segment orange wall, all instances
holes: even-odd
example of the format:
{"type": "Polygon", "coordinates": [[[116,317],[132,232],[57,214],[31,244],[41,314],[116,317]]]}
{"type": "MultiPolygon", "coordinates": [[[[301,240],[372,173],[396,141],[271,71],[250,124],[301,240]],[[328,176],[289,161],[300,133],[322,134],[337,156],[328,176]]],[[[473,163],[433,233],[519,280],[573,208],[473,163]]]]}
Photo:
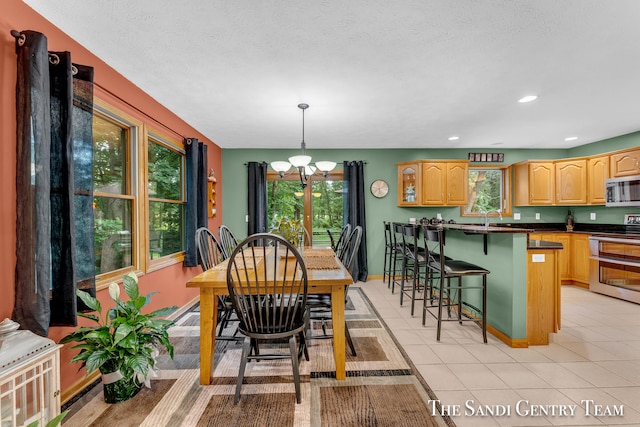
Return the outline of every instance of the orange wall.
{"type": "MultiPolygon", "coordinates": [[[[218,179],[222,176],[221,159],[221,149],[157,102],[103,62],[55,27],[19,0],[2,0],[0,7],[0,211],[0,320],[11,316],[15,298],[14,286],[16,231],[16,190],[15,186],[16,156],[16,111],[15,104],[16,68],[15,39],[10,34],[11,29],[39,31],[47,36],[49,51],[70,51],[74,62],[94,67],[94,78],[96,83],[175,131],[181,136],[195,137],[208,144],[208,166],[214,168],[218,179]]],[[[197,296],[197,291],[185,287],[186,281],[198,273],[200,268],[183,268],[181,263],[141,276],[139,281],[141,292],[145,294],[154,291],[160,292],[153,296],[149,310],[172,305],[184,305],[197,296]]],[[[84,377],[84,372],[77,373],[80,364],[68,362],[75,353],[64,347],[61,352],[61,387],[63,392],[84,377]]],[[[96,86],[95,95],[125,112],[150,124],[165,133],[170,134],[168,130],[158,127],[146,117],[124,103],[112,97],[96,86]]],[[[73,329],[55,327],[50,329],[49,338],[57,341],[73,329]]],[[[209,221],[209,228],[216,230],[221,223],[222,206],[218,202],[218,215],[209,221]]],[[[98,296],[103,306],[110,307],[107,290],[99,292],[98,296]]],[[[221,201],[222,186],[218,185],[218,196],[221,201]]],[[[79,319],[82,323],[87,319],[79,319]]]]}

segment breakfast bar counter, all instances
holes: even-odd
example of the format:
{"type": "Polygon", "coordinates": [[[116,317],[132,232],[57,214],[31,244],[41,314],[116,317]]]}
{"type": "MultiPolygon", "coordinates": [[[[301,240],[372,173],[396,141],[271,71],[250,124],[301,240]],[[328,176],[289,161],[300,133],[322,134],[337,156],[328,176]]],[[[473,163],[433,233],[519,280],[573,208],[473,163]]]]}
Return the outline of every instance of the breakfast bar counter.
{"type": "MultiPolygon", "coordinates": [[[[533,230],[522,228],[477,225],[473,224],[440,224],[445,231],[446,254],[453,258],[467,261],[487,269],[491,272],[487,278],[487,328],[489,332],[512,347],[527,347],[531,345],[548,344],[548,334],[557,331],[560,326],[560,286],[558,278],[557,252],[563,248],[559,243],[540,240],[529,240],[528,236],[533,230]]],[[[464,280],[474,280],[470,277],[464,280]]]]}

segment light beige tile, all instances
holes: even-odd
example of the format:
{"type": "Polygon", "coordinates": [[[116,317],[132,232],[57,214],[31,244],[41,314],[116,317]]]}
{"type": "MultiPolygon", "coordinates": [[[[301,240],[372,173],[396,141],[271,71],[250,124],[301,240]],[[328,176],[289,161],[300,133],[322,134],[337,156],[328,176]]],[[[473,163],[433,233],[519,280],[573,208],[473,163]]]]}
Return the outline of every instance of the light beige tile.
{"type": "Polygon", "coordinates": [[[594,362],[572,362],[568,363],[561,363],[560,365],[566,368],[590,383],[597,387],[607,387],[634,386],[633,383],[618,375],[600,366],[594,362]]]}
{"type": "Polygon", "coordinates": [[[524,366],[555,388],[588,388],[593,386],[590,383],[584,380],[572,372],[556,363],[525,363],[524,366]]]}
{"type": "Polygon", "coordinates": [[[473,364],[459,364],[451,366],[451,370],[462,383],[470,390],[493,389],[504,389],[509,387],[493,372],[483,364],[477,363],[473,364]]]}
{"type": "Polygon", "coordinates": [[[559,391],[566,395],[574,401],[580,406],[579,411],[584,414],[589,413],[591,417],[598,419],[602,423],[606,425],[625,425],[629,424],[636,425],[640,425],[640,413],[637,411],[625,405],[602,389],[592,388],[590,389],[560,389],[559,391]],[[597,411],[604,414],[606,412],[605,405],[613,416],[599,416],[595,415],[597,411]],[[621,408],[623,412],[623,416],[616,416],[618,409],[621,408]],[[601,409],[596,409],[595,405],[600,405],[601,409]],[[587,401],[589,406],[587,410],[587,401]]]}
{"type": "Polygon", "coordinates": [[[419,344],[415,345],[407,345],[403,346],[403,348],[413,363],[414,365],[427,364],[442,364],[443,362],[431,348],[429,345],[423,344],[419,344]]]}
{"type": "Polygon", "coordinates": [[[535,346],[529,347],[533,350],[545,356],[553,361],[559,362],[578,361],[582,361],[587,360],[585,357],[567,348],[569,346],[573,343],[565,343],[561,344],[551,343],[548,345],[535,346]]]}
{"type": "Polygon", "coordinates": [[[503,381],[512,389],[541,388],[552,388],[552,386],[520,363],[493,363],[485,365],[490,369],[503,381]]]}
{"type": "Polygon", "coordinates": [[[422,376],[436,394],[437,396],[441,390],[467,390],[466,386],[460,381],[446,365],[442,364],[440,365],[434,364],[432,365],[416,365],[416,367],[422,376]]]}
{"type": "Polygon", "coordinates": [[[554,425],[581,426],[605,425],[595,417],[586,415],[576,402],[558,390],[530,389],[516,390],[521,399],[518,412],[520,416],[528,420],[532,420],[538,418],[544,418],[550,423],[554,425]],[[535,409],[541,415],[537,416],[532,415],[535,409]],[[573,408],[574,412],[572,417],[569,408],[573,408]]]}
{"type": "Polygon", "coordinates": [[[442,343],[437,344],[432,347],[433,351],[438,355],[443,362],[447,364],[470,363],[478,363],[479,361],[469,352],[462,346],[448,343],[446,344],[442,343]]]}

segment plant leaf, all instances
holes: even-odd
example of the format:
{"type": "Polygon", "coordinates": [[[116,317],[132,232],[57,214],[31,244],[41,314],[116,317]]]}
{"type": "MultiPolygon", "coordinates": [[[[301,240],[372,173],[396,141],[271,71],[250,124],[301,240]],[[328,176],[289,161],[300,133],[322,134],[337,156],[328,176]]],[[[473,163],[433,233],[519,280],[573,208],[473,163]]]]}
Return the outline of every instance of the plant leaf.
{"type": "Polygon", "coordinates": [[[111,353],[107,351],[103,350],[97,350],[90,355],[86,360],[86,366],[88,374],[100,368],[105,362],[113,357],[111,353]]]}
{"type": "Polygon", "coordinates": [[[101,305],[99,301],[95,298],[85,291],[79,290],[79,288],[76,292],[77,296],[83,301],[83,303],[93,310],[99,312],[97,313],[101,313],[101,305]]]}
{"type": "Polygon", "coordinates": [[[120,325],[119,325],[115,332],[114,337],[114,345],[116,345],[126,337],[133,331],[133,329],[129,324],[125,323],[124,323],[120,325]]]}
{"type": "Polygon", "coordinates": [[[131,300],[135,300],[139,297],[139,293],[137,276],[132,271],[123,277],[123,281],[124,289],[127,294],[131,300]]]}
{"type": "Polygon", "coordinates": [[[172,306],[170,307],[162,308],[152,312],[147,315],[152,318],[159,317],[164,317],[176,311],[179,308],[176,306],[172,306]]]}
{"type": "Polygon", "coordinates": [[[90,319],[96,322],[96,323],[100,323],[100,320],[98,316],[94,314],[78,312],[77,315],[80,317],[82,317],[90,319]]]}

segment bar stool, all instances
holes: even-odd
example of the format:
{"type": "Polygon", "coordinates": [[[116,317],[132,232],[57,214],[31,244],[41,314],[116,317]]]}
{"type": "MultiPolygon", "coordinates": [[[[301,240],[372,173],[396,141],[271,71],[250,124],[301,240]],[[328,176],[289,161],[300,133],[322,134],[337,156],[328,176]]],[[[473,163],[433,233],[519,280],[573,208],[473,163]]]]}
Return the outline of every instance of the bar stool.
{"type": "Polygon", "coordinates": [[[384,226],[385,242],[384,262],[383,269],[383,282],[387,281],[388,289],[391,285],[391,281],[392,263],[393,257],[394,247],[391,229],[391,222],[383,221],[384,226]]]}
{"type": "Polygon", "coordinates": [[[415,224],[404,224],[402,230],[402,238],[405,255],[403,259],[403,271],[400,288],[401,288],[400,301],[401,307],[403,303],[403,296],[406,295],[411,298],[411,314],[413,317],[416,300],[422,300],[423,298],[417,297],[415,293],[422,293],[425,289],[425,279],[421,284],[420,280],[422,275],[423,268],[426,275],[427,259],[425,249],[419,246],[418,242],[420,227],[415,224]],[[411,290],[405,289],[405,284],[411,277],[411,290]]]}
{"type": "Polygon", "coordinates": [[[491,271],[479,266],[460,260],[446,259],[444,252],[444,232],[442,227],[424,227],[424,234],[425,246],[428,252],[427,271],[427,279],[432,295],[436,293],[438,297],[437,314],[433,313],[429,308],[436,308],[433,304],[434,298],[427,298],[426,289],[423,305],[423,313],[422,324],[425,325],[427,311],[437,319],[437,341],[440,340],[442,321],[457,321],[461,324],[465,321],[473,321],[481,327],[484,343],[487,343],[486,326],[486,290],[487,276],[491,271]],[[482,293],[481,309],[464,300],[463,290],[480,289],[482,293]],[[469,276],[481,276],[481,284],[471,284],[463,282],[463,278],[469,276]],[[451,284],[451,278],[457,278],[457,284],[451,284]],[[447,318],[443,317],[443,308],[447,310],[447,318]],[[451,318],[452,310],[458,314],[455,318],[451,318]]]}
{"type": "MultiPolygon", "coordinates": [[[[396,285],[401,286],[402,277],[398,278],[398,262],[402,267],[405,262],[405,250],[403,242],[403,231],[404,223],[391,223],[391,233],[393,249],[392,262],[392,274],[390,278],[392,294],[394,293],[396,285]]],[[[399,271],[404,274],[403,266],[399,271]]]]}

